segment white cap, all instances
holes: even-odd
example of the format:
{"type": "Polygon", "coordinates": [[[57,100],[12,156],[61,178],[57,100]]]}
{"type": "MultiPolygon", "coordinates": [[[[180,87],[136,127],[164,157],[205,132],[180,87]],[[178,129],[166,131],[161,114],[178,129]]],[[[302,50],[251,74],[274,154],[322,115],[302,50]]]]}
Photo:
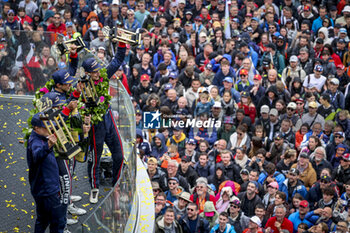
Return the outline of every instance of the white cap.
{"type": "Polygon", "coordinates": [[[119,5],[119,0],[113,0],[111,5],[119,5]]]}
{"type": "Polygon", "coordinates": [[[288,102],[287,108],[291,108],[295,110],[297,107],[296,103],[292,102],[290,102],[289,104],[288,102]]]}
{"type": "Polygon", "coordinates": [[[336,78],[332,78],[330,81],[331,83],[335,85],[339,85],[339,80],[336,78]]]}
{"type": "Polygon", "coordinates": [[[259,217],[255,216],[254,216],[250,218],[250,222],[251,221],[256,224],[260,227],[261,225],[261,221],[259,217]]]}
{"type": "Polygon", "coordinates": [[[298,57],[294,55],[290,57],[289,62],[298,62],[298,57]]]}
{"type": "Polygon", "coordinates": [[[350,6],[345,6],[343,10],[342,9],[343,14],[345,12],[350,12],[350,6]]]}
{"type": "Polygon", "coordinates": [[[179,4],[184,3],[182,4],[186,4],[186,1],[184,0],[179,0],[178,3],[179,4]]]}
{"type": "Polygon", "coordinates": [[[199,37],[207,37],[207,34],[205,32],[201,32],[199,35],[199,37]]]}
{"type": "Polygon", "coordinates": [[[215,108],[222,108],[221,102],[215,102],[213,106],[215,108]]]}
{"type": "Polygon", "coordinates": [[[93,21],[90,23],[91,27],[92,32],[93,31],[97,31],[99,28],[98,22],[97,21],[93,21]]]}

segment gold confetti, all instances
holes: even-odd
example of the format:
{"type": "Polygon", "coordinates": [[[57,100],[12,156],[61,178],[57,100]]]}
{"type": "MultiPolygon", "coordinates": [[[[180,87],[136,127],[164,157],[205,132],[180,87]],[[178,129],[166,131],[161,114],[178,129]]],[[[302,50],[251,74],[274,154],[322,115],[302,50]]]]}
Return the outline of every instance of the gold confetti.
{"type": "Polygon", "coordinates": [[[90,205],[90,203],[86,203],[88,204],[84,204],[82,205],[84,208],[90,205]]]}

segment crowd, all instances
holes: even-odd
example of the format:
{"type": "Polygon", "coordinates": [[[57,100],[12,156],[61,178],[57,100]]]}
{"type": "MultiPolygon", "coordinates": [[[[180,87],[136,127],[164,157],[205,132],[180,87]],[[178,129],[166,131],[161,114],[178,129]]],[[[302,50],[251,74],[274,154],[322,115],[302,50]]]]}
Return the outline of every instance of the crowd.
{"type": "Polygon", "coordinates": [[[142,34],[142,42],[136,46],[126,45],[124,61],[115,74],[122,82],[132,99],[135,108],[137,129],[137,146],[151,179],[155,200],[156,232],[348,232],[350,197],[350,84],[350,5],[348,0],[325,0],[321,1],[297,0],[233,0],[229,2],[222,0],[156,0],[152,1],[52,0],[9,0],[1,2],[0,29],[0,90],[2,94],[32,94],[47,82],[56,71],[67,67],[71,58],[66,55],[58,56],[55,47],[60,36],[67,40],[81,36],[88,50],[101,62],[108,64],[117,53],[116,42],[104,36],[102,30],[104,26],[125,28],[142,34]],[[157,112],[162,113],[162,119],[170,125],[155,129],[144,128],[143,112],[157,112]],[[171,122],[191,120],[205,122],[210,119],[222,124],[208,127],[181,127],[171,122]]]}

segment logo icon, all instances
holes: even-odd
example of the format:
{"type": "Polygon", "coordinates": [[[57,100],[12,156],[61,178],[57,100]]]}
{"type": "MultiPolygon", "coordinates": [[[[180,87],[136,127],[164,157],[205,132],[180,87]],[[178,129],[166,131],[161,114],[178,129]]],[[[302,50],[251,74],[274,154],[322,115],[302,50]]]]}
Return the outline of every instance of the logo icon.
{"type": "Polygon", "coordinates": [[[161,113],[158,111],[154,112],[144,112],[143,114],[144,124],[144,128],[147,129],[157,129],[161,127],[161,117],[160,119],[161,113]]]}

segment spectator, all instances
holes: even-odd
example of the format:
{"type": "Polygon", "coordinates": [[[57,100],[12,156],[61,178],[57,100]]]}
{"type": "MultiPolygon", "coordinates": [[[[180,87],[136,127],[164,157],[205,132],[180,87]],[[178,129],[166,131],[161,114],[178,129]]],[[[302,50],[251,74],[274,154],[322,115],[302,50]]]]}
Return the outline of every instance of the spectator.
{"type": "Polygon", "coordinates": [[[286,209],[283,205],[279,205],[278,207],[277,205],[275,210],[276,216],[269,219],[268,220],[265,227],[267,232],[272,232],[270,231],[276,232],[280,232],[285,229],[286,230],[290,231],[288,232],[293,232],[293,223],[289,220],[286,217],[286,209]]]}
{"type": "Polygon", "coordinates": [[[192,203],[189,203],[187,207],[187,213],[184,217],[179,220],[179,222],[182,227],[184,233],[193,233],[198,232],[209,233],[209,225],[208,221],[199,216],[199,210],[196,204],[192,203]]]}
{"type": "Polygon", "coordinates": [[[211,233],[223,232],[228,233],[234,233],[236,232],[233,226],[232,226],[228,223],[229,221],[228,214],[225,212],[224,212],[219,215],[219,223],[212,228],[210,232],[211,233]]]}
{"type": "Polygon", "coordinates": [[[195,193],[191,195],[190,200],[198,207],[197,210],[198,212],[196,213],[202,213],[204,210],[204,203],[207,201],[211,201],[215,204],[214,205],[216,204],[215,197],[209,194],[208,191],[208,186],[207,182],[201,181],[197,181],[196,187],[196,191],[195,193]]]}
{"type": "Polygon", "coordinates": [[[182,231],[181,227],[177,221],[175,217],[176,217],[173,208],[167,208],[164,215],[165,216],[160,216],[156,219],[155,226],[155,232],[166,232],[170,229],[173,232],[177,233],[181,233],[182,231]]]}
{"type": "Polygon", "coordinates": [[[250,181],[248,184],[247,189],[247,191],[240,193],[239,193],[237,197],[241,200],[242,211],[249,217],[253,216],[254,214],[255,209],[253,208],[259,203],[261,203],[261,199],[260,198],[257,194],[258,186],[257,182],[250,181]]]}

